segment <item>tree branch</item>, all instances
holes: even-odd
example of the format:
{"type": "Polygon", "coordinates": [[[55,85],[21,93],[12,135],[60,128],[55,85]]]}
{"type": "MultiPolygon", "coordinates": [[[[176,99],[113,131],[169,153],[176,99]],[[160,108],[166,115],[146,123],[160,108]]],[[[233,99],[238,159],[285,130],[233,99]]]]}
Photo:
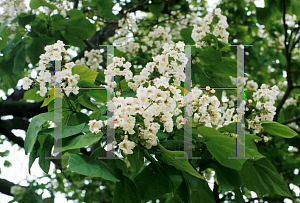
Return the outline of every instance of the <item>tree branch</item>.
{"type": "Polygon", "coordinates": [[[4,179],[0,179],[0,192],[7,195],[11,196],[15,196],[11,193],[11,187],[15,186],[16,184],[13,183],[4,179]]]}
{"type": "Polygon", "coordinates": [[[12,115],[14,116],[30,118],[41,113],[47,112],[47,107],[40,108],[40,107],[42,104],[42,102],[31,103],[21,102],[13,100],[3,100],[5,101],[0,101],[0,116],[8,115],[12,115]]]}
{"type": "Polygon", "coordinates": [[[291,66],[290,68],[291,62],[291,53],[289,50],[289,44],[287,44],[288,32],[288,27],[287,27],[285,15],[286,15],[286,7],[285,0],[282,0],[283,6],[283,23],[285,31],[285,39],[284,41],[285,45],[285,49],[286,63],[287,81],[287,89],[282,99],[279,103],[276,110],[276,113],[273,120],[276,121],[277,121],[280,111],[282,108],[286,100],[289,96],[293,88],[293,84],[291,70],[291,66]]]}
{"type": "Polygon", "coordinates": [[[300,118],[300,116],[298,116],[292,119],[281,122],[281,124],[288,124],[299,120],[300,118]]]}

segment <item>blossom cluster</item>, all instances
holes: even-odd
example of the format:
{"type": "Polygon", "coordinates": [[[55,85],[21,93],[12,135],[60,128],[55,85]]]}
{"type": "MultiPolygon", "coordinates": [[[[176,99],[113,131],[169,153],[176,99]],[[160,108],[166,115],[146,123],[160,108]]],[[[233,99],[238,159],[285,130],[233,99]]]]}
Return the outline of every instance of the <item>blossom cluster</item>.
{"type": "Polygon", "coordinates": [[[210,13],[205,16],[202,21],[202,25],[200,26],[194,25],[194,27],[192,33],[192,37],[195,42],[197,47],[199,46],[203,46],[205,42],[200,42],[200,40],[204,38],[207,34],[208,33],[212,34],[219,38],[219,40],[224,41],[222,42],[228,43],[228,39],[229,33],[225,30],[228,26],[227,19],[227,17],[221,14],[221,9],[217,8],[214,13],[210,13]]]}
{"type": "Polygon", "coordinates": [[[78,74],[72,74],[72,69],[75,65],[74,62],[66,63],[61,71],[57,72],[55,76],[50,74],[49,70],[46,70],[47,66],[52,64],[50,63],[56,60],[62,61],[64,57],[61,55],[66,53],[64,46],[65,45],[62,41],[58,40],[55,44],[51,45],[47,45],[45,48],[46,53],[41,55],[38,67],[40,71],[35,81],[32,80],[27,77],[23,78],[23,89],[28,90],[33,83],[39,84],[40,90],[36,93],[43,97],[47,92],[47,91],[54,87],[54,80],[62,81],[61,86],[63,88],[67,88],[65,90],[67,97],[71,92],[74,94],[79,94],[77,84],[80,77],[78,74]],[[45,87],[48,86],[48,90],[47,87],[45,87]]]}
{"type": "Polygon", "coordinates": [[[75,64],[79,65],[88,66],[93,70],[95,71],[99,68],[101,69],[100,63],[103,62],[103,57],[101,53],[100,49],[93,49],[90,51],[85,51],[84,53],[84,57],[79,60],[79,59],[75,61],[75,64]]]}
{"type": "Polygon", "coordinates": [[[11,33],[9,37],[11,39],[13,39],[15,37],[15,33],[18,26],[18,22],[13,22],[13,21],[16,17],[22,13],[24,13],[26,8],[25,4],[23,0],[9,0],[3,1],[5,0],[0,0],[0,4],[2,9],[0,11],[0,22],[1,24],[5,22],[5,20],[8,26],[9,24],[11,33]]]}
{"type": "Polygon", "coordinates": [[[283,105],[283,108],[286,108],[291,105],[297,106],[297,100],[292,97],[288,99],[287,99],[283,105]]]}
{"type": "Polygon", "coordinates": [[[45,12],[46,15],[51,15],[55,13],[55,12],[59,12],[63,17],[67,17],[67,11],[71,10],[72,9],[72,5],[69,1],[65,1],[57,2],[47,1],[47,3],[56,7],[55,9],[50,9],[49,7],[45,6],[43,6],[33,10],[33,13],[39,13],[41,11],[45,12]]]}
{"type": "MultiPolygon", "coordinates": [[[[253,93],[253,100],[256,102],[255,107],[258,111],[253,110],[253,115],[252,119],[246,119],[246,121],[248,125],[248,129],[254,129],[253,133],[256,134],[260,133],[262,129],[260,122],[265,120],[272,121],[274,116],[276,113],[276,107],[274,106],[278,93],[279,95],[278,87],[275,85],[271,88],[266,85],[267,84],[262,84],[259,90],[253,93]]],[[[249,103],[252,103],[252,100],[249,100],[249,103]]]]}

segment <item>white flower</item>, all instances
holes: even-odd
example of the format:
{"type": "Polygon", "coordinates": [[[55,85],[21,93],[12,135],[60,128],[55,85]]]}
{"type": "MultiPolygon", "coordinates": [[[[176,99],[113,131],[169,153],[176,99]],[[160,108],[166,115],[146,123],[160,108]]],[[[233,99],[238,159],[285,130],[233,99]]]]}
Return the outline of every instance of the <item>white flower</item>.
{"type": "Polygon", "coordinates": [[[26,77],[24,78],[23,79],[23,88],[24,90],[28,90],[29,89],[31,84],[32,84],[33,80],[32,80],[27,77],[26,77]]]}
{"type": "Polygon", "coordinates": [[[120,143],[118,145],[121,150],[123,150],[123,152],[125,155],[129,154],[133,154],[132,148],[133,149],[135,147],[135,143],[131,141],[128,140],[128,135],[125,135],[124,140],[120,143]]]}
{"type": "Polygon", "coordinates": [[[215,10],[215,14],[219,16],[220,14],[221,16],[221,9],[220,8],[216,8],[215,10]]]}
{"type": "Polygon", "coordinates": [[[40,90],[36,92],[38,93],[36,94],[40,94],[40,96],[44,97],[47,92],[47,88],[44,86],[40,86],[40,90]]]}
{"type": "Polygon", "coordinates": [[[89,129],[91,132],[96,134],[100,132],[100,130],[103,126],[103,124],[101,120],[99,121],[94,120],[90,120],[88,124],[89,125],[89,129]]]}

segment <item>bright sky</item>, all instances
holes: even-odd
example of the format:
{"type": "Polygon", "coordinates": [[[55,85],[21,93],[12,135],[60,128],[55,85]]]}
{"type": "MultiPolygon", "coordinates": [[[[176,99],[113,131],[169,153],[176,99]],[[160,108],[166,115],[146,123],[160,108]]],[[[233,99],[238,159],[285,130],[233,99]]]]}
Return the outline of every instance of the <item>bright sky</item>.
{"type": "MultiPolygon", "coordinates": [[[[5,141],[3,145],[0,145],[0,152],[4,152],[4,151],[9,149],[10,153],[8,157],[0,158],[0,163],[1,171],[0,178],[7,179],[7,180],[23,186],[27,186],[27,180],[33,180],[43,176],[43,172],[40,168],[38,164],[38,158],[34,163],[31,169],[31,176],[28,172],[28,163],[29,157],[25,153],[23,148],[19,149],[18,145],[11,145],[10,142],[5,141]],[[9,160],[13,166],[8,168],[3,166],[4,160],[9,160]]],[[[74,201],[68,201],[65,199],[63,194],[56,194],[55,202],[63,203],[67,202],[70,203],[74,201]]],[[[11,196],[3,195],[5,194],[0,193],[0,197],[1,203],[7,202],[13,199],[11,196]]],[[[24,140],[25,136],[25,132],[22,130],[13,130],[13,133],[17,136],[21,136],[24,140]]],[[[211,11],[216,7],[216,3],[219,0],[207,0],[210,7],[211,7],[211,11]]],[[[255,3],[258,7],[264,7],[264,0],[256,0],[255,3]]],[[[40,183],[45,183],[49,182],[49,178],[46,177],[39,180],[40,183]]],[[[212,177],[209,181],[209,185],[212,190],[214,181],[212,177]]],[[[54,166],[51,162],[50,173],[53,175],[54,166]]],[[[297,193],[296,195],[299,195],[299,188],[296,186],[292,186],[296,189],[297,193]]],[[[0,90],[0,98],[5,96],[2,90],[0,90]]],[[[29,7],[30,0],[25,0],[27,6],[29,7]]],[[[293,202],[286,199],[286,203],[293,202]]],[[[44,197],[48,197],[48,194],[44,194],[44,197]]],[[[19,88],[22,83],[18,83],[19,88]]],[[[12,118],[12,117],[7,116],[7,119],[12,118]]],[[[5,138],[2,134],[0,138],[5,138]]],[[[256,194],[252,192],[254,198],[256,194]]],[[[11,94],[13,90],[8,93],[11,94]]]]}

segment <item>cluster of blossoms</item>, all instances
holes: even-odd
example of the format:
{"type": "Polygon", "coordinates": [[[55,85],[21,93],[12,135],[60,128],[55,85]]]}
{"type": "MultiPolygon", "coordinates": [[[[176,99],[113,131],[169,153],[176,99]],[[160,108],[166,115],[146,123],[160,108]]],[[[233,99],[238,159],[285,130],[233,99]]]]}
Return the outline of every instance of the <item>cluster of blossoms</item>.
{"type": "Polygon", "coordinates": [[[224,41],[222,42],[228,43],[228,39],[229,33],[225,30],[228,26],[227,19],[227,17],[221,14],[221,9],[217,8],[214,13],[210,13],[205,16],[202,21],[202,26],[200,26],[194,25],[194,28],[192,32],[192,37],[195,42],[197,47],[205,45],[204,44],[204,42],[200,42],[200,40],[204,38],[207,34],[207,33],[212,34],[219,38],[219,40],[224,41]]]}
{"type": "Polygon", "coordinates": [[[55,44],[51,45],[47,45],[45,48],[46,53],[41,55],[38,68],[40,71],[35,81],[32,80],[27,77],[23,78],[23,89],[28,90],[34,82],[34,85],[39,84],[40,90],[36,93],[43,97],[47,92],[47,85],[49,90],[54,87],[54,80],[62,81],[61,86],[63,88],[68,88],[64,90],[68,97],[70,93],[77,94],[79,89],[77,85],[79,79],[79,75],[76,74],[72,75],[72,69],[75,65],[73,62],[67,63],[64,65],[63,69],[55,74],[55,76],[50,74],[49,70],[46,70],[47,66],[52,62],[56,60],[61,61],[63,58],[62,54],[66,54],[66,51],[64,47],[65,44],[59,40],[55,44]]]}
{"type": "Polygon", "coordinates": [[[41,11],[46,13],[46,15],[51,15],[58,11],[63,17],[67,17],[67,11],[71,10],[72,8],[72,6],[70,2],[69,1],[65,1],[57,2],[47,1],[47,3],[53,6],[54,6],[55,9],[54,9],[49,8],[49,6],[43,6],[33,10],[33,13],[37,13],[37,14],[41,11]]]}
{"type": "MultiPolygon", "coordinates": [[[[278,94],[279,94],[278,87],[275,85],[271,88],[264,84],[262,84],[259,90],[253,93],[253,99],[256,103],[255,107],[258,111],[257,112],[254,110],[253,118],[251,119],[245,119],[248,124],[248,129],[254,129],[253,133],[256,134],[260,133],[262,129],[260,122],[265,120],[272,121],[274,116],[276,113],[276,107],[274,107],[275,101],[278,94]]],[[[252,99],[247,102],[252,103],[252,99]]]]}
{"type": "Polygon", "coordinates": [[[138,32],[139,30],[137,25],[135,19],[129,16],[129,13],[127,13],[126,17],[123,18],[118,21],[118,25],[120,28],[116,30],[116,31],[118,38],[113,40],[113,43],[118,46],[117,47],[118,50],[125,53],[127,52],[131,54],[132,55],[136,55],[140,48],[145,52],[147,49],[147,47],[145,46],[140,46],[140,44],[135,42],[134,41],[134,37],[133,39],[132,34],[138,32]]]}
{"type": "Polygon", "coordinates": [[[134,41],[139,39],[137,37],[133,38],[131,34],[136,33],[142,34],[142,31],[138,29],[137,25],[134,19],[129,17],[127,14],[126,18],[119,19],[118,26],[122,27],[116,31],[118,35],[118,38],[113,41],[115,45],[119,45],[117,49],[125,53],[127,52],[128,54],[133,55],[133,56],[137,54],[140,49],[144,52],[149,48],[147,47],[151,47],[151,53],[154,57],[158,54],[165,43],[171,43],[172,41],[172,35],[168,32],[170,32],[170,28],[169,27],[165,27],[159,26],[157,27],[146,36],[142,38],[142,44],[136,42],[134,41]]]}
{"type": "Polygon", "coordinates": [[[285,42],[285,37],[284,35],[280,35],[277,31],[273,33],[277,36],[274,41],[272,38],[268,39],[268,46],[277,49],[275,50],[280,50],[284,48],[285,47],[284,40],[285,42]]]}
{"type": "Polygon", "coordinates": [[[113,59],[114,64],[108,65],[106,70],[104,70],[104,74],[106,75],[105,80],[108,90],[112,91],[111,87],[115,87],[116,83],[111,81],[114,75],[124,76],[127,82],[128,82],[128,86],[135,91],[140,86],[147,82],[151,73],[154,71],[155,67],[159,73],[163,76],[168,78],[173,77],[174,81],[172,84],[176,85],[180,85],[180,82],[184,82],[185,80],[184,68],[187,62],[187,57],[186,59],[184,52],[183,54],[184,48],[184,43],[179,41],[176,45],[172,44],[165,44],[163,48],[164,50],[162,55],[158,55],[155,57],[153,57],[153,62],[147,63],[145,68],[143,68],[139,75],[135,75],[134,78],[130,69],[131,65],[129,62],[123,63],[125,60],[125,58],[121,58],[115,57],[113,59]],[[133,82],[129,82],[127,81],[133,79],[133,82]],[[123,70],[119,69],[122,67],[126,69],[123,70]]]}
{"type": "Polygon", "coordinates": [[[159,52],[162,47],[167,43],[171,43],[172,41],[172,36],[170,33],[170,27],[166,27],[158,26],[157,28],[150,32],[149,32],[148,36],[144,37],[142,40],[145,44],[146,45],[151,47],[151,54],[154,56],[156,56],[159,52]]]}
{"type": "Polygon", "coordinates": [[[2,11],[0,17],[0,22],[3,23],[6,19],[8,23],[9,23],[19,15],[24,12],[25,12],[25,4],[23,0],[5,0],[7,1],[1,0],[0,2],[1,8],[2,6],[2,11]]]}
{"type": "Polygon", "coordinates": [[[297,106],[297,100],[291,97],[292,98],[287,99],[283,105],[283,108],[286,108],[291,105],[297,106]]]}
{"type": "Polygon", "coordinates": [[[100,63],[103,62],[103,57],[101,53],[100,49],[95,50],[95,49],[90,50],[92,51],[85,51],[84,53],[84,57],[79,60],[79,59],[74,62],[78,65],[89,66],[92,70],[97,71],[98,68],[102,69],[101,68],[100,63]]]}
{"type": "Polygon", "coordinates": [[[184,104],[191,103],[192,105],[191,111],[193,114],[193,121],[199,124],[203,124],[208,127],[214,127],[217,129],[223,126],[231,123],[236,121],[237,117],[235,113],[239,110],[235,110],[234,103],[231,99],[230,101],[221,103],[215,95],[211,95],[216,92],[214,89],[210,90],[210,87],[206,87],[206,93],[196,87],[192,89],[192,92],[188,93],[184,98],[184,104]]]}
{"type": "MultiPolygon", "coordinates": [[[[285,14],[285,20],[287,25],[291,27],[294,27],[295,26],[295,22],[297,19],[297,17],[294,13],[293,15],[285,14]]],[[[278,22],[283,24],[283,19],[279,20],[278,22]]]]}
{"type": "Polygon", "coordinates": [[[1,24],[7,21],[7,24],[10,25],[11,34],[10,34],[9,38],[12,39],[15,37],[16,28],[18,27],[18,23],[17,22],[13,23],[11,23],[16,17],[22,13],[24,13],[26,8],[25,4],[23,0],[9,0],[3,1],[5,0],[0,0],[0,3],[2,10],[0,10],[0,22],[1,24]]]}

